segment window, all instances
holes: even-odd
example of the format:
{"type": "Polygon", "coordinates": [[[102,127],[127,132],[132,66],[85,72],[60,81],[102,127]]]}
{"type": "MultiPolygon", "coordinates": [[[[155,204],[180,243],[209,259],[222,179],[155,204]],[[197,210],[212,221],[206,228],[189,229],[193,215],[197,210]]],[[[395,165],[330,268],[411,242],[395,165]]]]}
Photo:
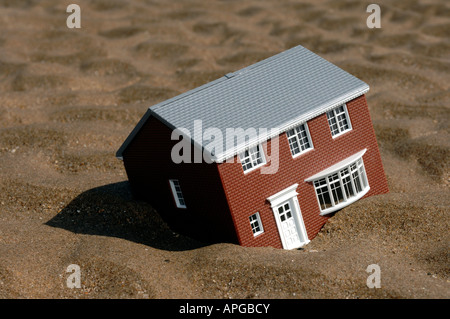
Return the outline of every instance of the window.
{"type": "Polygon", "coordinates": [[[254,237],[264,232],[262,225],[262,223],[260,217],[259,212],[257,212],[249,217],[250,223],[254,237]]]}
{"type": "Polygon", "coordinates": [[[331,132],[332,136],[335,137],[347,131],[351,130],[351,125],[348,114],[346,105],[344,104],[340,106],[327,112],[327,117],[331,132]]]}
{"type": "Polygon", "coordinates": [[[308,128],[306,123],[298,126],[286,132],[291,152],[294,157],[299,154],[305,151],[313,148],[308,128]]]}
{"type": "Polygon", "coordinates": [[[247,149],[239,155],[243,169],[245,173],[263,165],[266,163],[263,150],[261,145],[256,145],[258,146],[252,147],[247,149]]]}
{"type": "Polygon", "coordinates": [[[171,179],[173,180],[169,180],[169,181],[176,205],[179,208],[186,208],[185,200],[184,199],[181,189],[179,181],[175,179],[171,179]]]}
{"type": "Polygon", "coordinates": [[[362,158],[359,159],[344,167],[338,171],[327,176],[314,181],[315,190],[322,213],[326,213],[334,211],[349,204],[354,201],[362,197],[369,189],[369,188],[362,158]]]}

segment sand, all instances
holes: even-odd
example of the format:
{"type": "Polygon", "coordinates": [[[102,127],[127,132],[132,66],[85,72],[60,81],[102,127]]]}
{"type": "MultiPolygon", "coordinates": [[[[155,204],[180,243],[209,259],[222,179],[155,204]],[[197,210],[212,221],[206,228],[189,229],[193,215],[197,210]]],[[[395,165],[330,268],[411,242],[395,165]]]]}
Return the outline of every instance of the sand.
{"type": "Polygon", "coordinates": [[[449,298],[449,136],[450,4],[445,1],[381,1],[381,29],[368,29],[366,23],[368,1],[205,1],[119,0],[75,1],[81,8],[81,29],[68,29],[66,7],[72,1],[0,0],[0,298],[449,298]],[[334,215],[315,238],[302,250],[287,251],[271,248],[247,248],[227,243],[205,243],[172,231],[151,206],[132,198],[122,162],[114,157],[116,151],[149,106],[294,46],[302,45],[365,81],[371,88],[367,97],[391,193],[361,200],[334,215]],[[381,288],[368,289],[366,268],[372,264],[380,265],[381,288]],[[80,265],[81,288],[69,289],[66,284],[70,264],[80,265]]]}

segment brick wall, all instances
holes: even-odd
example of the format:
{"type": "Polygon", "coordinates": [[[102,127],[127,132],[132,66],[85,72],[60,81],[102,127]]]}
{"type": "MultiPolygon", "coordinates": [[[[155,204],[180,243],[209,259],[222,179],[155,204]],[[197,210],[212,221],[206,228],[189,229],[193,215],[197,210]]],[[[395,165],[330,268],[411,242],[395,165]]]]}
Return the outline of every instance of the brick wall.
{"type": "MultiPolygon", "coordinates": [[[[347,103],[347,108],[352,126],[352,130],[333,139],[328,124],[325,113],[307,122],[314,147],[314,149],[292,159],[286,134],[282,133],[279,139],[279,169],[275,175],[261,174],[259,168],[244,175],[241,164],[236,157],[234,163],[219,163],[218,167],[232,217],[235,225],[239,243],[245,246],[272,246],[278,248],[282,247],[274,215],[267,198],[272,195],[298,182],[298,200],[309,239],[313,239],[327,220],[331,215],[321,216],[314,188],[312,183],[304,183],[305,179],[326,168],[366,148],[363,158],[370,189],[365,197],[388,192],[387,183],[365,96],[363,95],[347,103]],[[249,216],[259,211],[264,229],[264,233],[254,238],[249,221],[249,216]]],[[[271,140],[265,144],[270,153],[271,140]]]]}

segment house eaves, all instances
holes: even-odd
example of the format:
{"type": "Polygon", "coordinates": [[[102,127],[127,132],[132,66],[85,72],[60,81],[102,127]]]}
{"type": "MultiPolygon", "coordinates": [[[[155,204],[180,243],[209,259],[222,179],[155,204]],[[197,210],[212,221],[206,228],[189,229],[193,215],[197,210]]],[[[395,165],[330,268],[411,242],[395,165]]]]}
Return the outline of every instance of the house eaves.
{"type": "MultiPolygon", "coordinates": [[[[201,120],[204,128],[217,128],[223,132],[228,128],[256,129],[267,128],[267,133],[230,148],[226,145],[209,160],[221,162],[238,154],[248,147],[266,141],[283,132],[328,111],[333,108],[366,93],[369,89],[368,85],[340,68],[301,46],[297,46],[235,72],[226,75],[216,80],[157,104],[149,109],[150,113],[172,129],[183,128],[191,132],[192,145],[209,151],[207,142],[201,137],[193,136],[195,121],[201,120]]],[[[142,124],[142,119],[116,154],[119,158],[142,124]]]]}

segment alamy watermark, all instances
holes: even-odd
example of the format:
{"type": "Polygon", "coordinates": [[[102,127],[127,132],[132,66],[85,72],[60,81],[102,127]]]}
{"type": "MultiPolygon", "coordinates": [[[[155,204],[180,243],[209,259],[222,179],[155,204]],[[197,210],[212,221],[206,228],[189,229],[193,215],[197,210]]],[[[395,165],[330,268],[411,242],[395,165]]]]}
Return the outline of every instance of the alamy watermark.
{"type": "Polygon", "coordinates": [[[67,27],[71,29],[74,28],[81,28],[81,9],[79,5],[75,4],[71,4],[67,6],[66,12],[71,14],[67,17],[66,22],[67,27]]]}
{"type": "Polygon", "coordinates": [[[173,162],[177,164],[184,163],[205,163],[219,162],[234,163],[236,158],[235,155],[243,156],[246,150],[251,147],[261,145],[266,164],[261,167],[261,174],[273,174],[278,171],[279,161],[279,134],[282,132],[277,128],[261,128],[257,129],[253,128],[226,128],[225,131],[215,127],[209,127],[204,130],[202,120],[195,120],[193,123],[193,132],[186,128],[177,128],[172,131],[171,139],[180,141],[173,146],[171,153],[171,158],[173,162]],[[270,151],[266,141],[270,139],[270,151]],[[191,141],[195,141],[197,145],[193,146],[191,141]]]}
{"type": "Polygon", "coordinates": [[[367,267],[366,272],[370,274],[366,280],[366,284],[368,288],[381,288],[381,269],[379,265],[377,264],[372,264],[367,267]]]}
{"type": "Polygon", "coordinates": [[[66,283],[67,287],[72,289],[75,288],[81,288],[81,270],[79,265],[75,264],[70,264],[66,269],[67,274],[68,273],[72,273],[67,277],[66,283]]]}
{"type": "MultiPolygon", "coordinates": [[[[367,17],[366,23],[367,27],[371,29],[376,28],[381,28],[381,7],[377,4],[369,4],[366,9],[366,13],[372,13],[367,17]]],[[[67,18],[66,23],[67,27],[72,29],[75,28],[81,28],[81,7],[77,4],[69,4],[66,9],[66,13],[71,13],[67,18]]]]}
{"type": "Polygon", "coordinates": [[[381,9],[379,5],[377,4],[371,4],[367,6],[366,12],[371,13],[368,17],[366,21],[366,23],[367,27],[371,29],[376,28],[381,28],[381,9]]]}

